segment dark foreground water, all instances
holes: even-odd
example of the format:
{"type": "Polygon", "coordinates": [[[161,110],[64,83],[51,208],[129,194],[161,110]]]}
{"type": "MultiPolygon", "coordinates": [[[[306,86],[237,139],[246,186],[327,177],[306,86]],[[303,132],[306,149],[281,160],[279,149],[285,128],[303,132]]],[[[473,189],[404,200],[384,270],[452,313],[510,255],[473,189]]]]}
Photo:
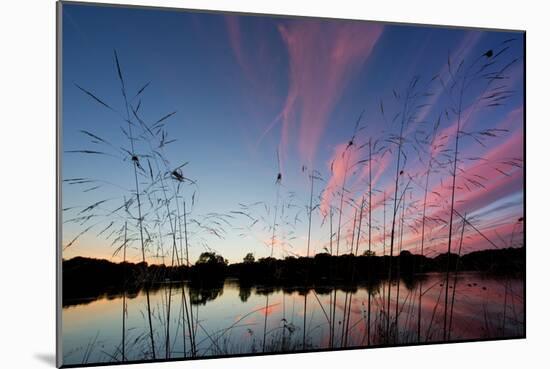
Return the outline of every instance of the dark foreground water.
{"type": "MultiPolygon", "coordinates": [[[[393,282],[389,292],[387,280],[371,287],[359,286],[349,289],[316,288],[305,293],[297,289],[265,288],[261,286],[243,287],[237,281],[227,280],[221,286],[205,289],[197,289],[185,284],[185,294],[188,305],[190,295],[193,303],[186,316],[182,299],[181,283],[163,286],[149,292],[151,321],[156,359],[189,357],[193,354],[187,316],[191,317],[196,356],[246,354],[379,345],[442,341],[447,331],[447,338],[454,341],[461,340],[518,337],[524,335],[524,299],[523,280],[464,272],[457,275],[456,288],[449,288],[447,296],[447,323],[445,327],[445,274],[439,273],[430,274],[414,281],[393,282]],[[422,288],[419,340],[419,293],[422,288]]],[[[153,358],[147,303],[147,292],[141,291],[135,296],[112,296],[91,301],[87,300],[73,301],[73,305],[63,308],[62,325],[63,361],[64,365],[103,362],[122,361],[124,351],[124,360],[145,360],[153,358]],[[123,319],[124,301],[127,310],[123,319]],[[123,341],[123,320],[125,327],[123,341]]],[[[454,287],[455,277],[453,273],[450,278],[450,287],[454,287]]]]}

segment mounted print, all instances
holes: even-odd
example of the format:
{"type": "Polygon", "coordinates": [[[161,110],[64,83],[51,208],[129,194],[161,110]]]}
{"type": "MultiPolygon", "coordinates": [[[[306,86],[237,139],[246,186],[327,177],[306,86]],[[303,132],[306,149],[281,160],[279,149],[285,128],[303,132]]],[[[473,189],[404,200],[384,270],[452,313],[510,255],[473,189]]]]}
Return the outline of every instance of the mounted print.
{"type": "Polygon", "coordinates": [[[519,338],[525,335],[525,32],[336,19],[62,2],[58,9],[58,365],[63,367],[194,359],[519,338]]]}

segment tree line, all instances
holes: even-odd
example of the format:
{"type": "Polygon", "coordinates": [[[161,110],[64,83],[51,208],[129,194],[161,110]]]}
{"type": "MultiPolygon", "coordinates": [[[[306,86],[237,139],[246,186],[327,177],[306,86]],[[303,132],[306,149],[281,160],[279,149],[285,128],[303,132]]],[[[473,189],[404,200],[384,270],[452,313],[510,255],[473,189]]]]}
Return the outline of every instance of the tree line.
{"type": "Polygon", "coordinates": [[[256,259],[252,253],[248,253],[241,262],[231,264],[222,256],[213,252],[203,252],[196,262],[189,266],[170,266],[154,264],[125,262],[117,263],[102,259],[78,257],[63,261],[63,295],[65,300],[80,298],[94,298],[106,293],[124,290],[136,293],[145,285],[152,287],[165,283],[186,280],[192,285],[207,289],[217,286],[227,278],[235,278],[243,285],[265,285],[314,287],[356,284],[375,281],[388,278],[388,269],[391,265],[395,279],[397,269],[401,278],[415,278],[424,273],[445,271],[448,262],[459,266],[460,271],[475,271],[495,274],[522,275],[525,270],[525,247],[476,251],[459,256],[451,253],[449,261],[447,253],[431,258],[404,250],[397,256],[378,256],[373,252],[366,252],[361,255],[345,254],[336,256],[325,253],[319,253],[312,257],[287,257],[283,259],[268,257],[256,259]]]}

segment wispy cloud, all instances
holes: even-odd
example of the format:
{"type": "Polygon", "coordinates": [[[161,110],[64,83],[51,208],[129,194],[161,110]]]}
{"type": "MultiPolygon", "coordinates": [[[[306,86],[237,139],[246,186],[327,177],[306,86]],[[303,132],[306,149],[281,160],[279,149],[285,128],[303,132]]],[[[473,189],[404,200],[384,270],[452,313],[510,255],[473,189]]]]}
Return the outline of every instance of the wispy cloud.
{"type": "Polygon", "coordinates": [[[281,150],[283,154],[288,153],[289,138],[293,129],[297,129],[297,139],[298,151],[303,162],[309,164],[313,162],[319,142],[328,123],[330,115],[350,81],[368,59],[383,30],[383,26],[378,24],[329,22],[314,20],[309,21],[291,22],[279,25],[279,31],[288,49],[289,63],[289,90],[284,104],[278,117],[282,125],[281,150]]]}

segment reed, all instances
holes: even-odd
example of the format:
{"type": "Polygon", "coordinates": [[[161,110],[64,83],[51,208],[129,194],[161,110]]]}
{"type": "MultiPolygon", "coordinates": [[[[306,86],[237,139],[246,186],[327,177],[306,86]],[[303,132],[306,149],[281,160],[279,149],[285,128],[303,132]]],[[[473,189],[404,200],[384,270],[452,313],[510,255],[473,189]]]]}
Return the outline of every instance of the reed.
{"type": "MultiPolygon", "coordinates": [[[[365,325],[365,335],[360,342],[368,345],[430,341],[434,335],[449,341],[453,336],[453,314],[457,325],[456,292],[466,226],[481,235],[495,248],[499,247],[469,219],[458,212],[459,191],[463,190],[460,180],[482,188],[482,179],[472,180],[462,169],[462,140],[468,137],[481,144],[485,138],[498,136],[503,130],[491,129],[473,133],[465,131],[465,109],[480,104],[500,104],[508,95],[492,90],[489,101],[479,98],[468,106],[465,97],[474,79],[489,79],[487,86],[481,89],[482,97],[494,80],[501,80],[510,64],[497,68],[492,64],[497,55],[484,55],[467,69],[462,61],[457,68],[449,65],[452,87],[442,86],[448,95],[458,94],[458,102],[450,98],[457,120],[449,150],[440,154],[437,140],[442,113],[434,124],[431,132],[420,145],[429,148],[428,161],[416,175],[408,174],[407,156],[414,147],[409,138],[422,134],[418,128],[408,129],[416,120],[422,93],[418,91],[419,77],[413,78],[405,87],[403,97],[394,92],[399,110],[392,122],[400,123],[384,141],[394,158],[390,168],[393,188],[383,190],[383,225],[372,221],[377,205],[373,204],[373,155],[377,156],[377,140],[368,135],[366,143],[358,147],[356,143],[362,113],[346,148],[337,153],[343,169],[343,179],[329,189],[333,197],[318,229],[313,224],[315,181],[322,175],[313,169],[306,172],[309,182],[306,194],[307,238],[305,259],[287,247],[287,229],[295,230],[288,222],[291,201],[281,200],[282,180],[280,157],[277,150],[278,171],[275,181],[275,203],[272,207],[260,201],[268,216],[253,218],[245,205],[237,212],[196,215],[193,195],[189,209],[184,184],[197,184],[185,176],[182,169],[187,163],[174,168],[161,148],[169,142],[163,126],[176,112],[164,115],[154,123],[147,123],[140,112],[141,100],[135,106],[134,101],[149,84],[142,88],[130,99],[116,50],[114,60],[124,102],[124,111],[121,115],[110,104],[84,88],[77,86],[86,95],[122,119],[121,127],[129,149],[119,148],[93,133],[83,132],[95,142],[109,147],[109,151],[89,150],[73,150],[69,152],[120,158],[132,166],[130,199],[123,202],[124,210],[116,209],[108,215],[118,218],[100,232],[113,232],[118,250],[123,253],[124,277],[122,297],[122,334],[120,348],[112,354],[116,359],[120,351],[122,362],[128,361],[133,336],[127,326],[127,248],[134,239],[143,264],[141,274],[146,299],[145,328],[140,343],[148,346],[142,355],[158,359],[158,349],[163,350],[166,360],[178,355],[174,348],[180,325],[184,357],[232,353],[228,337],[237,324],[215,333],[207,330],[202,309],[200,320],[197,288],[184,280],[196,270],[190,261],[190,251],[203,240],[194,229],[204,230],[219,237],[228,220],[238,216],[249,217],[252,225],[243,228],[244,233],[261,220],[271,240],[264,243],[268,248],[267,269],[281,271],[282,260],[275,260],[275,246],[281,244],[281,256],[304,266],[301,285],[292,291],[304,292],[303,309],[297,297],[297,312],[303,311],[302,334],[293,336],[294,322],[287,322],[285,286],[282,295],[282,324],[268,330],[271,286],[264,284],[265,306],[255,312],[264,312],[261,352],[316,349],[313,333],[328,325],[328,347],[349,347],[361,339],[354,336],[358,325],[365,325]],[[423,298],[431,288],[419,280],[417,297],[406,275],[425,273],[423,262],[411,272],[407,268],[405,230],[420,224],[420,261],[429,253],[430,227],[433,223],[445,232],[446,260],[443,282],[429,320],[421,315],[425,310],[423,298]],[[434,173],[441,168],[450,169],[452,184],[448,201],[450,211],[448,220],[443,221],[431,219],[429,199],[434,173]],[[158,309],[151,306],[149,289],[155,282],[181,274],[181,311],[175,310],[172,281],[162,292],[158,309]],[[357,176],[350,161],[363,147],[368,147],[368,159],[359,163],[368,165],[368,186],[366,195],[363,181],[359,190],[353,181],[357,176]],[[312,255],[312,236],[321,231],[327,217],[329,231],[328,252],[323,255],[312,255]],[[367,280],[367,299],[361,302],[361,318],[356,321],[357,294],[350,288],[342,288],[341,281],[355,288],[356,277],[361,283],[367,280]],[[457,261],[454,270],[450,264],[453,239],[458,234],[457,217],[462,219],[457,261]],[[311,292],[326,320],[315,325],[315,301],[307,303],[311,292]],[[316,267],[317,257],[325,263],[317,281],[311,270],[316,267]],[[378,273],[387,273],[387,283],[380,286],[378,273]],[[146,264],[152,260],[162,260],[162,268],[146,264]],[[329,288],[323,289],[316,282],[328,280],[329,288]],[[372,240],[373,233],[381,232],[381,241],[372,240]],[[360,242],[369,241],[360,257],[360,242]],[[442,331],[438,312],[442,304],[443,308],[442,331]],[[448,159],[447,163],[441,164],[438,154],[448,159]],[[411,181],[419,188],[409,192],[411,181]],[[382,259],[373,252],[382,248],[382,259]],[[367,275],[359,269],[358,265],[366,266],[367,275]],[[339,244],[343,235],[345,246],[339,244]],[[176,327],[172,325],[177,312],[176,327]],[[351,230],[351,242],[346,241],[351,230]]],[[[110,199],[104,199],[84,208],[73,220],[88,227],[65,247],[71,246],[78,237],[94,227],[88,224],[110,199]]],[[[514,297],[506,281],[500,327],[503,333],[511,320],[508,305],[514,297]]],[[[85,178],[74,178],[67,183],[94,185],[86,191],[95,191],[97,184],[85,178]]],[[[251,347],[245,349],[253,353],[260,348],[259,340],[250,332],[251,347]]],[[[299,210],[293,223],[302,221],[304,206],[296,205],[299,210]]],[[[84,352],[84,362],[88,361],[95,342],[84,352]]],[[[502,164],[516,167],[521,164],[516,160],[502,164]]],[[[206,250],[213,252],[207,242],[203,242],[206,250]]],[[[493,324],[487,315],[487,327],[493,324]]],[[[514,246],[514,232],[509,245],[514,246]]],[[[303,234],[293,237],[303,240],[303,234]]]]}
{"type": "MultiPolygon", "coordinates": [[[[330,311],[330,340],[329,338],[330,347],[333,348],[334,346],[335,321],[336,317],[335,318],[336,312],[336,290],[335,288],[332,294],[331,292],[330,311]]],[[[329,224],[330,234],[329,239],[330,255],[333,256],[333,209],[330,205],[329,214],[329,224]]],[[[329,274],[332,280],[333,273],[332,272],[334,267],[331,262],[329,266],[330,270],[330,274],[329,274]]]]}
{"type": "Polygon", "coordinates": [[[465,82],[463,78],[462,82],[461,91],[459,95],[458,112],[458,117],[456,127],[456,134],[454,142],[454,155],[452,169],[451,201],[450,218],[448,225],[449,230],[448,235],[447,262],[447,268],[445,282],[444,312],[443,333],[443,337],[447,338],[447,322],[448,300],[449,275],[450,271],[450,260],[451,254],[452,232],[455,201],[456,182],[457,172],[458,155],[460,131],[461,125],[463,97],[464,93],[464,86],[465,82]]]}
{"type": "MultiPolygon", "coordinates": [[[[434,162],[434,151],[436,147],[437,134],[441,119],[440,115],[433,127],[431,142],[429,147],[430,153],[426,173],[426,179],[424,189],[421,228],[421,235],[420,256],[424,257],[425,236],[426,214],[429,184],[430,186],[430,175],[432,171],[432,166],[434,162]]],[[[417,330],[417,342],[421,342],[422,299],[423,294],[422,287],[422,281],[420,281],[419,288],[418,307],[417,330]]],[[[421,274],[423,271],[423,262],[422,260],[419,269],[421,274]]]]}
{"type": "MultiPolygon", "coordinates": [[[[368,230],[368,241],[369,263],[369,269],[373,268],[372,267],[372,248],[371,250],[372,243],[372,141],[373,140],[369,139],[369,159],[368,163],[369,169],[369,177],[368,200],[368,221],[369,225],[368,230]]],[[[367,346],[370,346],[371,312],[371,297],[372,269],[369,272],[369,281],[368,285],[369,287],[367,291],[368,295],[368,299],[367,328],[367,346]]],[[[361,211],[362,214],[362,208],[361,211]]],[[[359,238],[358,241],[359,244],[359,238]]]]}
{"type": "MultiPolygon", "coordinates": [[[[463,243],[465,227],[466,223],[464,219],[462,223],[462,228],[460,238],[458,251],[456,263],[455,267],[455,271],[453,285],[453,291],[451,299],[450,313],[449,322],[449,328],[448,335],[445,339],[449,340],[451,339],[451,335],[453,319],[453,313],[457,286],[459,266],[460,261],[460,257],[463,243]]],[[[466,214],[465,217],[466,219],[466,214]]]]}
{"type": "Polygon", "coordinates": [[[126,258],[127,236],[127,222],[125,222],[124,227],[124,232],[123,255],[124,270],[123,277],[123,288],[122,311],[122,330],[121,355],[121,359],[123,362],[126,361],[126,355],[125,351],[126,343],[126,277],[127,279],[126,272],[126,258]]]}
{"type": "MultiPolygon", "coordinates": [[[[278,172],[275,183],[276,187],[276,199],[274,211],[273,225],[272,230],[271,244],[270,261],[273,258],[275,242],[277,222],[278,210],[279,206],[280,188],[282,181],[282,177],[280,161],[279,152],[277,149],[277,154],[278,172]]],[[[264,316],[264,327],[263,331],[262,352],[265,352],[266,346],[267,325],[267,321],[269,302],[269,292],[266,295],[266,300],[264,316]]]]}
{"type": "Polygon", "coordinates": [[[400,179],[403,170],[401,166],[403,143],[404,145],[404,138],[403,136],[405,127],[407,120],[407,112],[411,90],[411,85],[409,85],[406,98],[404,100],[399,134],[397,138],[397,156],[396,173],[394,179],[394,196],[390,236],[390,250],[388,272],[388,284],[389,282],[388,290],[386,315],[386,339],[389,339],[390,327],[390,315],[391,293],[392,269],[392,263],[394,247],[395,233],[396,218],[398,210],[398,194],[400,179]]]}
{"type": "MultiPolygon", "coordinates": [[[[351,313],[351,309],[352,299],[353,294],[346,290],[345,298],[343,314],[343,318],[341,334],[341,347],[346,347],[349,334],[349,325],[351,313]]],[[[350,249],[350,254],[353,255],[353,246],[355,238],[355,234],[357,222],[357,208],[355,208],[350,249]]],[[[350,277],[352,282],[353,282],[355,271],[355,266],[354,262],[350,258],[349,267],[350,277]]]]}
{"type": "MultiPolygon", "coordinates": [[[[448,294],[453,225],[455,210],[455,200],[457,188],[458,167],[460,156],[460,142],[463,137],[473,138],[478,143],[483,145],[482,138],[495,137],[503,131],[499,129],[490,129],[472,133],[464,131],[463,127],[464,121],[463,115],[465,94],[470,90],[475,82],[480,79],[485,81],[485,86],[481,88],[481,94],[470,105],[471,110],[481,104],[489,108],[499,107],[511,96],[511,92],[499,86],[496,90],[489,90],[495,81],[507,80],[505,73],[516,63],[517,58],[503,65],[498,63],[510,47],[506,44],[511,40],[506,40],[499,45],[496,52],[490,49],[471,62],[468,67],[464,67],[466,61],[462,60],[455,68],[449,59],[448,64],[449,74],[453,84],[446,92],[451,95],[455,95],[457,102],[452,106],[457,118],[451,162],[451,174],[452,182],[451,186],[449,219],[448,223],[447,252],[447,269],[445,283],[443,338],[448,337],[448,326],[447,322],[448,312],[448,294]],[[486,95],[487,90],[491,93],[486,95]]],[[[466,181],[474,185],[484,187],[477,181],[466,178],[466,181]]]]}
{"type": "Polygon", "coordinates": [[[403,239],[403,235],[405,224],[405,193],[404,191],[402,202],[402,210],[400,222],[400,230],[398,251],[397,264],[396,278],[397,282],[396,296],[395,311],[395,338],[397,344],[399,335],[399,317],[400,313],[399,306],[400,298],[401,262],[401,255],[403,239]]]}
{"type": "MultiPolygon", "coordinates": [[[[195,340],[196,333],[194,328],[192,324],[193,320],[193,314],[191,306],[187,307],[187,300],[185,294],[185,289],[182,283],[182,298],[184,306],[184,310],[186,315],[188,327],[190,334],[190,343],[192,350],[192,356],[195,356],[197,351],[195,340]]],[[[186,265],[189,269],[190,265],[189,258],[189,253],[187,223],[187,216],[186,203],[184,199],[183,204],[184,232],[185,241],[186,257],[186,265]]]]}
{"type": "MultiPolygon", "coordinates": [[[[306,257],[309,258],[310,253],[311,231],[312,218],[313,208],[313,195],[314,175],[314,171],[312,170],[309,176],[310,180],[310,191],[308,213],[308,223],[307,246],[307,250],[306,257]]],[[[305,287],[304,301],[303,316],[304,316],[303,321],[303,336],[302,347],[305,351],[306,345],[306,331],[307,309],[307,305],[308,289],[306,285],[305,287]]],[[[305,283],[307,283],[307,279],[308,277],[306,273],[306,279],[305,283]]]]}

